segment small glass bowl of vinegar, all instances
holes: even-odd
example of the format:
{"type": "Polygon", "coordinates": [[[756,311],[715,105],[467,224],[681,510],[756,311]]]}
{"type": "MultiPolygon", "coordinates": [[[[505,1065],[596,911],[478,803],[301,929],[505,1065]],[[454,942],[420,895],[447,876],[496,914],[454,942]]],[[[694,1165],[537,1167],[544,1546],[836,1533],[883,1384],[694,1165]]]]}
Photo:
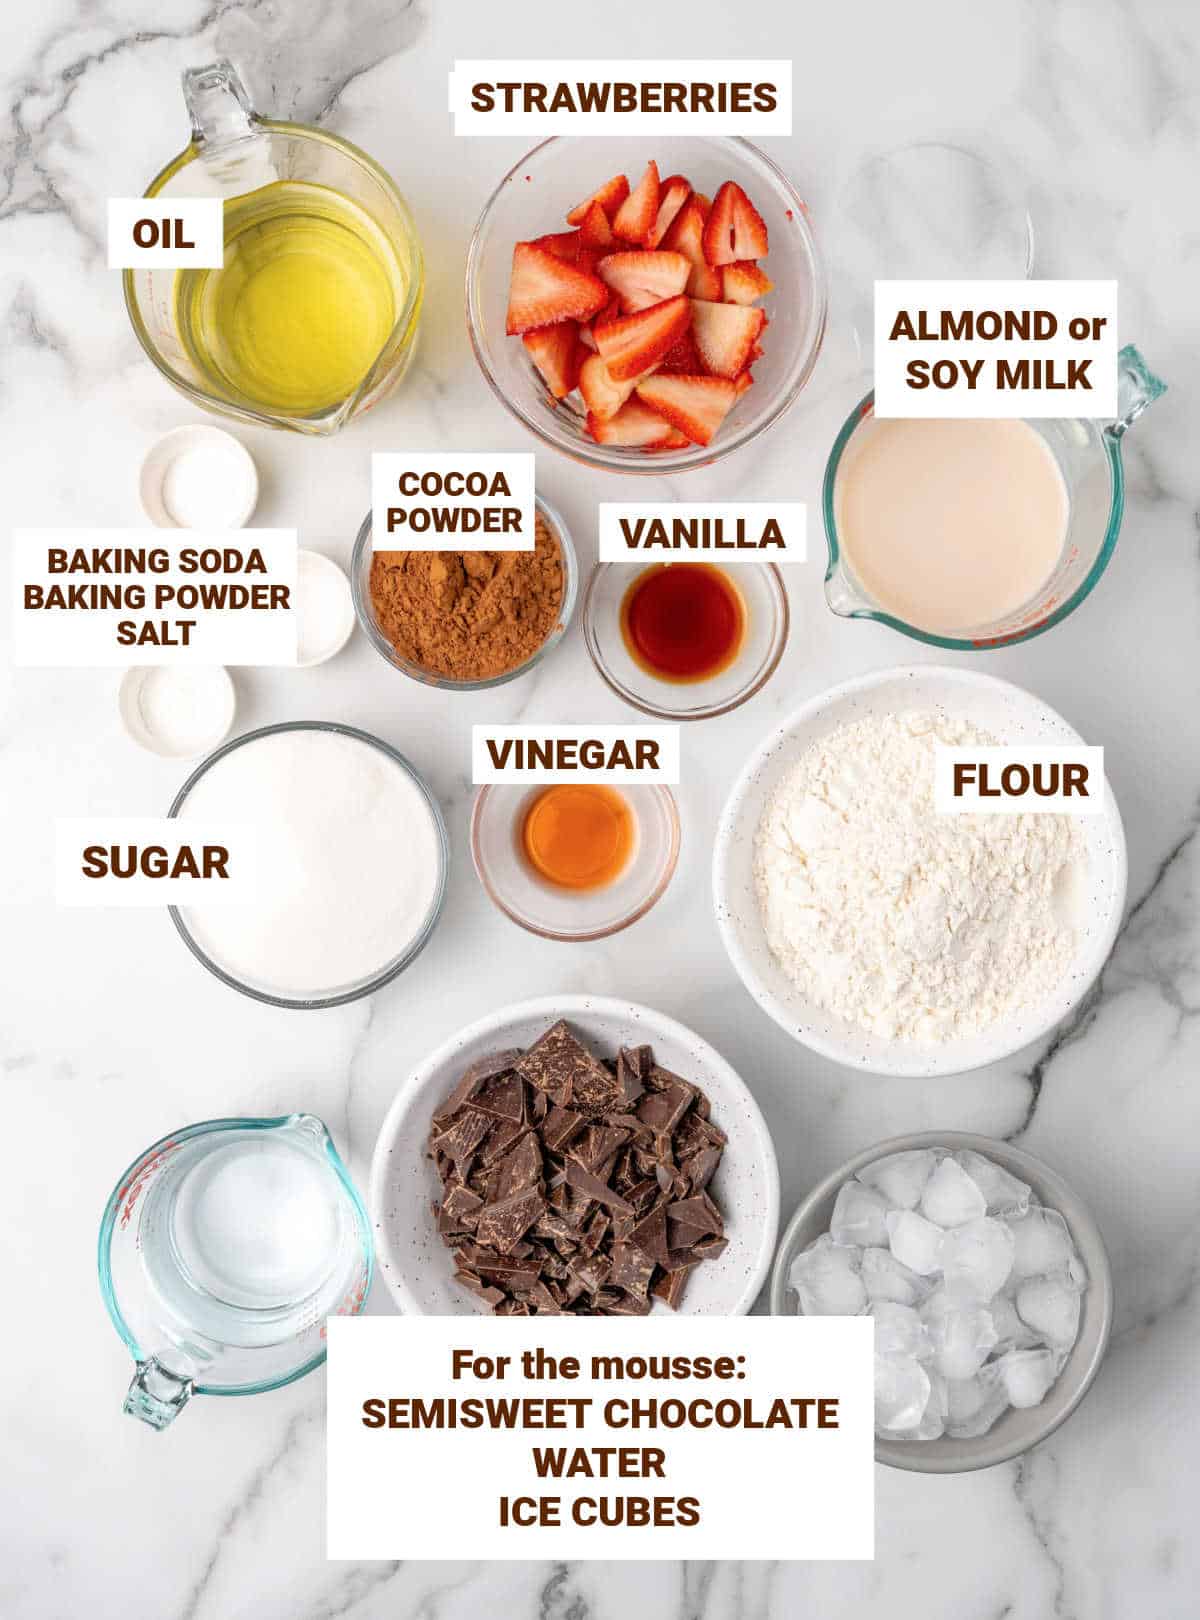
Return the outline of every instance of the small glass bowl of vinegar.
{"type": "Polygon", "coordinates": [[[600,564],[592,571],[583,606],[583,634],[595,667],[608,686],[627,703],[646,714],[674,721],[699,720],[724,714],[740,706],[761,689],[777,668],[787,642],[790,622],[787,594],[780,568],[771,563],[748,559],[728,566],[700,560],[600,564]]]}
{"type": "Polygon", "coordinates": [[[671,790],[651,783],[621,787],[582,783],[550,787],[519,784],[487,785],[477,791],[471,822],[471,855],[480,882],[493,903],[516,924],[544,938],[570,942],[590,941],[617,933],[645,915],[663,895],[675,871],[680,849],[680,820],[671,790]]]}

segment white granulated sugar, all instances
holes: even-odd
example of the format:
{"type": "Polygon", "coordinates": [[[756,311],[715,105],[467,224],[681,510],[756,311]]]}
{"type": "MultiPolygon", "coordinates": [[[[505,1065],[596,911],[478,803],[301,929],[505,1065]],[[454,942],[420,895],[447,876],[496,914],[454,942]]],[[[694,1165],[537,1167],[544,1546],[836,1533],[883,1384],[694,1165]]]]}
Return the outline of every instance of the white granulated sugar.
{"type": "Polygon", "coordinates": [[[194,786],[181,809],[181,819],[214,826],[245,826],[260,833],[258,898],[252,903],[228,902],[186,908],[182,917],[201,948],[233,977],[273,993],[314,997],[350,988],[379,973],[410,945],[425,925],[435,901],[441,872],[440,836],[434,815],[419,788],[398,763],[372,744],[343,733],[308,728],[282,731],[252,739],[216,760],[194,786]]]}
{"type": "Polygon", "coordinates": [[[1084,839],[1073,817],[1050,814],[938,814],[933,803],[934,745],[995,745],[996,738],[940,714],[911,712],[867,718],[841,727],[812,745],[771,795],[758,829],[754,867],[759,906],[768,943],[787,976],[819,1006],[876,1035],[907,1042],[939,1043],[974,1035],[1047,995],[1068,970],[1077,944],[1069,904],[1087,863],[1084,839]]]}

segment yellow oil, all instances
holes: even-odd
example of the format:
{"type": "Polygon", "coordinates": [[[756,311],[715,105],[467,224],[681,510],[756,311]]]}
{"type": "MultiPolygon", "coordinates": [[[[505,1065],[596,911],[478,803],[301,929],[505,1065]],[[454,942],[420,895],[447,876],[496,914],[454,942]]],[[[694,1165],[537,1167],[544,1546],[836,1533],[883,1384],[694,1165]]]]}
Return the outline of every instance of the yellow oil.
{"type": "Polygon", "coordinates": [[[308,182],[279,181],[224,203],[225,260],[223,268],[177,270],[173,290],[175,321],[181,343],[211,391],[268,415],[315,417],[335,409],[353,394],[387,344],[405,295],[407,271],[391,241],[362,209],[334,190],[308,182]]]}

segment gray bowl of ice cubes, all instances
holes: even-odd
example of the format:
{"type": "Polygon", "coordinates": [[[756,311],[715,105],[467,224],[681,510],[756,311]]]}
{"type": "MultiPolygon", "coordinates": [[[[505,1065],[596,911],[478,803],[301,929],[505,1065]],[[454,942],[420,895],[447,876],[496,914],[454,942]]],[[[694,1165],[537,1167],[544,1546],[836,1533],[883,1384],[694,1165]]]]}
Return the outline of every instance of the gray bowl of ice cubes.
{"type": "Polygon", "coordinates": [[[926,1132],[887,1140],[852,1158],[813,1189],[790,1221],[777,1252],[771,1283],[772,1314],[872,1314],[876,1325],[876,1461],[929,1474],[982,1469],[1012,1459],[1045,1439],[1075,1410],[1097,1374],[1109,1340],[1113,1311],[1112,1273],[1100,1230],[1087,1208],[1057,1173],[1033,1156],[1000,1140],[963,1132],[926,1132]],[[837,1207],[839,1244],[829,1235],[837,1207]]]}

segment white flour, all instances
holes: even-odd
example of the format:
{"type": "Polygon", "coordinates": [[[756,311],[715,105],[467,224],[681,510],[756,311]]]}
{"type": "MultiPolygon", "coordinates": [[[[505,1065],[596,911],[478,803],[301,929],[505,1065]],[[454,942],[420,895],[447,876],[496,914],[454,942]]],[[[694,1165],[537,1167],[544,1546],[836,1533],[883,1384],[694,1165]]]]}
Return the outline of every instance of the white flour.
{"type": "Polygon", "coordinates": [[[941,1042],[974,1034],[1048,994],[1070,965],[1076,943],[1069,909],[1087,860],[1084,840],[1074,820],[1068,816],[937,814],[933,804],[934,743],[988,745],[996,739],[944,716],[913,712],[865,719],[842,727],[815,743],[775,789],[757,831],[755,882],[767,941],[787,975],[820,1006],[877,1035],[906,1041],[941,1042]]]}

